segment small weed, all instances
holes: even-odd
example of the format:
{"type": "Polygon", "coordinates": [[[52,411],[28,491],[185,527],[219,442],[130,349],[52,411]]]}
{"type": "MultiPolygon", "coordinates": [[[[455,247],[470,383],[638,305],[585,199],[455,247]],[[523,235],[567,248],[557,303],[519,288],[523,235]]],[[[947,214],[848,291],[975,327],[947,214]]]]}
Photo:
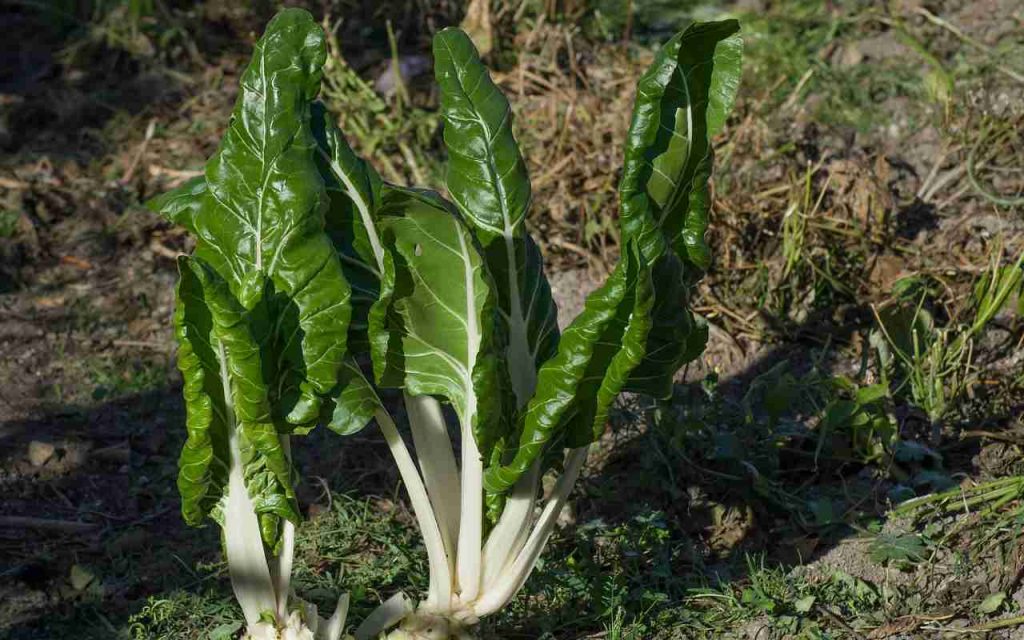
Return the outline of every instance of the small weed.
{"type": "Polygon", "coordinates": [[[131,616],[128,622],[127,635],[134,640],[174,640],[204,637],[208,633],[210,639],[225,640],[233,638],[242,625],[237,608],[225,591],[204,590],[198,593],[176,591],[149,598],[139,612],[131,616]]]}
{"type": "Polygon", "coordinates": [[[964,539],[973,547],[992,546],[1015,540],[1024,530],[1024,476],[1011,476],[967,486],[954,487],[944,491],[909,500],[897,506],[892,513],[896,517],[912,517],[915,524],[926,527],[936,535],[938,543],[945,544],[964,539]],[[950,521],[948,516],[961,515],[962,519],[950,521]]]}
{"type": "Polygon", "coordinates": [[[875,310],[877,329],[870,339],[878,354],[879,370],[884,382],[892,386],[894,395],[905,398],[926,415],[930,424],[932,441],[937,443],[950,407],[965,393],[976,378],[971,361],[975,342],[996,315],[1019,289],[1024,278],[1024,252],[1010,265],[1002,265],[1002,251],[996,251],[991,258],[989,269],[977,280],[967,304],[959,310],[947,313],[952,319],[944,326],[939,326],[933,313],[925,307],[929,297],[927,291],[914,283],[899,282],[897,293],[901,295],[891,304],[875,310]],[[907,302],[908,292],[921,291],[916,302],[907,302]]]}
{"type": "Polygon", "coordinates": [[[135,359],[127,362],[119,358],[101,358],[94,359],[87,365],[93,388],[92,401],[104,401],[130,394],[140,393],[158,388],[168,382],[170,372],[166,361],[161,362],[145,359],[135,359]]]}
{"type": "Polygon", "coordinates": [[[20,213],[16,211],[7,209],[0,209],[0,238],[13,238],[17,230],[19,221],[21,217],[20,213]]]}
{"type": "Polygon", "coordinates": [[[828,437],[833,434],[843,434],[849,439],[853,455],[862,462],[884,464],[895,448],[899,437],[897,425],[892,413],[888,387],[883,384],[860,386],[854,381],[844,376],[836,376],[833,380],[837,392],[824,409],[819,428],[820,435],[818,453],[828,437]]]}

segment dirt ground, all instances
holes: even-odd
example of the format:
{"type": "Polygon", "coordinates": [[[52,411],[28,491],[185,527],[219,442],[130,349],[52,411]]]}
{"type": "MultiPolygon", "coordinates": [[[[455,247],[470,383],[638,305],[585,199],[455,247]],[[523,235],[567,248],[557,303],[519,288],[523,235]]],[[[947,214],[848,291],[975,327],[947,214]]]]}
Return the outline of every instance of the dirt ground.
{"type": "MultiPolygon", "coordinates": [[[[673,408],[624,400],[589,465],[552,557],[570,557],[591,543],[596,571],[624,576],[619,606],[637,634],[613,636],[615,614],[587,616],[585,626],[531,620],[530,603],[562,599],[566,620],[584,600],[550,586],[575,571],[556,562],[502,624],[522,637],[819,637],[884,638],[951,637],[1024,638],[1017,625],[978,627],[1024,610],[1024,548],[1015,540],[1024,517],[1016,515],[1024,490],[991,510],[951,511],[929,520],[886,518],[898,490],[917,495],[1021,475],[1024,426],[1022,311],[1008,303],[973,346],[974,380],[935,430],[919,409],[895,397],[889,409],[914,457],[856,461],[840,437],[821,434],[821,407],[794,404],[777,417],[766,402],[784,370],[800,393],[825,374],[877,383],[870,338],[876,315],[905,276],[926,278],[937,323],[962,323],[973,288],[996,258],[1008,265],[1024,248],[1024,7],[1012,0],[874,3],[741,1],[707,8],[739,14],[749,35],[745,82],[736,111],[718,142],[711,239],[715,260],[694,303],[711,325],[706,356],[683,372],[673,408]],[[640,522],[663,539],[638,551],[620,546],[640,522]],[[827,601],[825,589],[854,593],[861,583],[836,583],[837,571],[868,586],[876,596],[827,601]],[[679,611],[634,594],[667,593],[679,611]],[[737,601],[726,609],[698,586],[737,601]],[[782,573],[754,571],[755,555],[782,573]],[[997,592],[1005,598],[989,611],[982,604],[997,592]],[[818,598],[803,610],[802,589],[818,598]]],[[[242,65],[270,9],[248,12],[236,6],[167,9],[137,30],[118,27],[128,14],[78,16],[85,26],[61,25],[27,5],[4,9],[7,37],[23,44],[0,58],[0,637],[154,637],[160,615],[139,611],[171,592],[227,592],[216,568],[217,532],[187,529],[180,520],[174,480],[184,421],[171,327],[176,256],[192,248],[185,233],[143,209],[143,201],[197,174],[226,125],[242,65]]],[[[488,59],[514,106],[519,137],[536,186],[530,227],[542,243],[564,326],[616,257],[615,187],[635,78],[663,32],[701,9],[650,19],[641,5],[628,28],[613,21],[612,2],[495,3],[496,48],[488,59]]],[[[365,93],[367,85],[387,90],[388,51],[380,30],[386,6],[350,13],[337,33],[348,64],[324,91],[346,130],[379,130],[352,141],[389,179],[440,182],[443,167],[430,77],[411,73],[405,123],[392,126],[391,102],[365,93]],[[354,90],[344,73],[366,79],[354,90]]],[[[338,454],[311,446],[300,496],[311,515],[327,501],[323,487],[401,513],[403,496],[377,436],[367,434],[338,454]]],[[[448,3],[409,2],[393,13],[402,54],[416,70],[434,28],[461,20],[461,9],[448,3]]]]}

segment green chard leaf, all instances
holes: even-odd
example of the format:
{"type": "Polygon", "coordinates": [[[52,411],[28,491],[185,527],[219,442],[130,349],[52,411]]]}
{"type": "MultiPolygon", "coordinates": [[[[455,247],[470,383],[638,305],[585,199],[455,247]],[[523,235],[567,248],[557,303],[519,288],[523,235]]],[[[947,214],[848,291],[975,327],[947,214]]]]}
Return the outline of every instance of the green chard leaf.
{"type": "Polygon", "coordinates": [[[512,114],[508,101],[491,79],[469,37],[458,29],[448,28],[435,35],[433,46],[436,78],[441,91],[441,106],[444,119],[444,140],[449,153],[446,183],[451,196],[483,247],[486,264],[496,288],[500,315],[508,341],[506,360],[518,407],[523,407],[533,393],[538,367],[553,355],[558,338],[556,309],[544,271],[540,250],[525,231],[525,219],[531,198],[531,187],[525,163],[512,132],[512,114]]]}
{"type": "Polygon", "coordinates": [[[213,333],[213,318],[200,283],[185,262],[179,261],[182,268],[176,291],[177,302],[173,318],[175,334],[178,344],[177,363],[183,379],[183,393],[185,401],[187,438],[179,459],[178,487],[182,500],[182,513],[187,524],[199,527],[222,498],[227,486],[227,475],[230,464],[229,435],[231,414],[224,403],[225,396],[216,339],[213,333]]]}
{"type": "Polygon", "coordinates": [[[555,437],[562,437],[562,445],[575,448],[587,445],[599,437],[603,430],[610,406],[623,388],[631,372],[644,356],[646,343],[651,327],[651,310],[654,303],[653,282],[635,244],[631,244],[623,254],[615,270],[603,286],[587,298],[584,309],[563,333],[555,355],[540,368],[537,391],[520,417],[518,445],[507,464],[494,463],[488,468],[484,479],[485,487],[492,494],[507,491],[529,468],[555,437]]]}
{"type": "Polygon", "coordinates": [[[383,407],[377,394],[359,366],[354,360],[348,359],[343,364],[339,377],[338,391],[330,397],[330,403],[326,406],[330,415],[326,422],[329,429],[341,435],[352,435],[362,430],[373,418],[375,413],[383,407]]]}
{"type": "Polygon", "coordinates": [[[246,310],[265,304],[266,326],[258,332],[275,385],[275,407],[281,405],[289,423],[308,428],[320,412],[321,396],[333,390],[345,351],[350,313],[350,290],[329,237],[324,231],[324,214],[329,202],[317,163],[319,153],[310,127],[310,103],[318,92],[326,51],[322,30],[305,10],[287,9],[275,16],[256,46],[252,61],[242,76],[240,95],[218,152],[207,163],[204,181],[196,180],[154,201],[151,206],[188,228],[198,237],[195,255],[208,263],[230,284],[231,290],[246,310]]]}
{"type": "Polygon", "coordinates": [[[369,321],[370,311],[381,296],[381,281],[385,271],[393,274],[393,261],[382,242],[378,220],[378,210],[381,205],[383,182],[371,165],[354,153],[332,116],[320,102],[312,104],[311,121],[313,135],[317,142],[317,163],[329,197],[329,206],[326,213],[326,229],[338,254],[343,272],[352,289],[351,305],[352,311],[347,344],[349,355],[340,369],[338,385],[323,408],[328,428],[342,435],[350,435],[363,429],[382,406],[376,393],[358,363],[370,356],[369,321]]]}
{"type": "Polygon", "coordinates": [[[707,324],[689,310],[693,285],[710,263],[710,252],[705,240],[711,198],[709,186],[713,157],[711,138],[723,126],[738,89],[741,69],[742,45],[736,20],[693,24],[664,45],[638,84],[632,122],[626,144],[623,175],[620,185],[622,239],[636,239],[651,270],[657,296],[653,312],[654,329],[650,332],[645,357],[633,373],[624,389],[663,398],[670,396],[674,374],[703,351],[707,338],[707,324]]]}
{"type": "Polygon", "coordinates": [[[469,37],[458,28],[447,28],[436,34],[433,43],[433,49],[436,79],[441,90],[445,142],[449,152],[447,182],[454,201],[470,222],[482,234],[499,237],[511,232],[523,224],[531,200],[531,188],[525,164],[511,130],[511,111],[508,101],[491,79],[469,37]]]}
{"type": "Polygon", "coordinates": [[[704,238],[710,201],[708,182],[712,164],[711,136],[723,125],[738,88],[742,46],[735,19],[718,22],[695,23],[668,41],[659,51],[652,64],[639,81],[631,124],[626,143],[623,174],[620,184],[622,234],[624,238],[637,238],[643,255],[651,264],[669,249],[682,259],[689,270],[701,271],[710,264],[710,254],[704,238]]]}
{"type": "Polygon", "coordinates": [[[496,323],[494,287],[490,283],[478,248],[465,224],[441,197],[431,192],[389,186],[384,189],[378,221],[388,250],[381,296],[369,315],[376,378],[379,386],[404,389],[411,395],[438,395],[452,403],[462,423],[472,429],[477,444],[484,456],[502,432],[507,412],[503,400],[505,396],[496,323]]]}
{"type": "Polygon", "coordinates": [[[536,392],[517,422],[517,446],[495,453],[484,483],[491,494],[507,491],[554,442],[570,447],[585,446],[600,436],[610,406],[620,391],[636,391],[664,397],[670,394],[673,375],[684,363],[696,357],[704,348],[708,328],[688,309],[693,285],[711,260],[704,238],[710,201],[708,182],[712,164],[711,135],[722,126],[737,90],[741,49],[737,22],[696,23],[666,43],[639,83],[620,190],[623,252],[618,266],[604,286],[589,297],[584,310],[562,336],[555,355],[541,365],[536,392]]]}
{"type": "Polygon", "coordinates": [[[220,522],[227,492],[229,468],[241,464],[244,482],[259,520],[264,541],[272,548],[278,543],[280,518],[296,522],[300,520],[292,484],[290,464],[271,414],[268,390],[263,380],[261,351],[249,327],[248,314],[231,292],[227,283],[199,258],[181,257],[179,263],[178,304],[175,315],[175,329],[179,344],[179,366],[185,380],[188,438],[179,461],[180,472],[178,482],[185,519],[189,524],[198,525],[206,514],[220,522]]]}

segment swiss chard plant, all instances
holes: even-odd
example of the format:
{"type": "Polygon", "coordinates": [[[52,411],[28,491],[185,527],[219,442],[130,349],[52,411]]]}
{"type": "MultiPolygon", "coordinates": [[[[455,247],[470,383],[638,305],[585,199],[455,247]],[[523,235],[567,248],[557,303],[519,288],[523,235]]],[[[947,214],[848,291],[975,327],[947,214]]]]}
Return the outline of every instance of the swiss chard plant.
{"type": "Polygon", "coordinates": [[[593,442],[601,436],[611,404],[622,391],[668,397],[676,371],[703,351],[708,331],[689,307],[693,286],[711,261],[705,235],[710,204],[711,138],[723,126],[739,85],[742,46],[736,21],[695,23],[663,45],[639,83],[620,182],[621,258],[603,286],[588,297],[584,309],[561,334],[539,247],[526,230],[532,187],[513,133],[510,104],[490,77],[470,39],[456,28],[438,32],[433,47],[448,163],[444,197],[435,191],[388,184],[350,148],[334,119],[316,99],[325,60],[324,34],[307,13],[290,8],[272,20],[242,78],[240,95],[225,136],[202,176],[153,201],[153,208],[196,235],[194,255],[181,258],[176,326],[188,413],[188,438],[181,456],[179,484],[185,518],[192,525],[211,517],[221,525],[231,578],[252,637],[340,637],[346,603],[326,622],[300,600],[290,607],[288,581],[298,515],[290,447],[319,423],[344,436],[376,422],[393,454],[421,531],[429,562],[429,587],[417,604],[400,592],[380,606],[354,631],[357,639],[375,638],[392,628],[389,638],[472,638],[479,619],[499,611],[520,590],[540,556],[593,442]],[[550,471],[558,477],[543,497],[541,478],[550,471]]]}
{"type": "Polygon", "coordinates": [[[154,200],[150,205],[197,236],[194,255],[180,258],[174,325],[179,346],[178,362],[184,381],[188,436],[180,457],[178,483],[185,521],[197,526],[210,516],[221,525],[231,582],[247,622],[247,638],[340,638],[348,602],[343,598],[330,621],[319,620],[314,607],[300,601],[290,606],[290,577],[299,512],[293,486],[290,441],[316,427],[326,398],[338,385],[339,367],[345,356],[352,295],[323,222],[327,196],[315,157],[317,146],[310,123],[310,102],[316,96],[326,55],[322,33],[306,12],[283,11],[271,22],[243,76],[239,98],[218,152],[207,162],[204,175],[154,200]]]}

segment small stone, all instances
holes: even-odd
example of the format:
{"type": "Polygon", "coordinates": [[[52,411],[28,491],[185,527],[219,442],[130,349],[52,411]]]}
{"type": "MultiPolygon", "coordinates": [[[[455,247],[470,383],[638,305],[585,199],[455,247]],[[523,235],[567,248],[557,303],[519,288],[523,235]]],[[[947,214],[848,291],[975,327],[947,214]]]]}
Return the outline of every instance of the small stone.
{"type": "Polygon", "coordinates": [[[53,444],[45,442],[32,440],[28,447],[28,458],[31,464],[36,467],[41,467],[52,458],[55,452],[55,448],[53,444]]]}
{"type": "Polygon", "coordinates": [[[72,587],[76,591],[81,591],[87,588],[95,579],[95,575],[90,571],[81,565],[76,564],[71,567],[69,581],[72,587]]]}
{"type": "Polygon", "coordinates": [[[307,512],[307,517],[311,520],[318,518],[321,514],[328,513],[330,509],[326,506],[318,503],[314,503],[309,505],[307,512]]]}

